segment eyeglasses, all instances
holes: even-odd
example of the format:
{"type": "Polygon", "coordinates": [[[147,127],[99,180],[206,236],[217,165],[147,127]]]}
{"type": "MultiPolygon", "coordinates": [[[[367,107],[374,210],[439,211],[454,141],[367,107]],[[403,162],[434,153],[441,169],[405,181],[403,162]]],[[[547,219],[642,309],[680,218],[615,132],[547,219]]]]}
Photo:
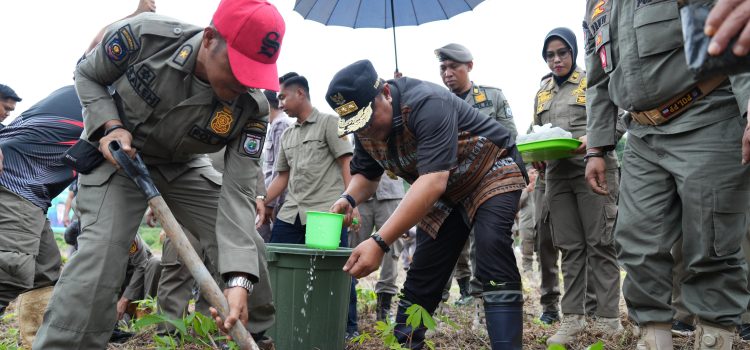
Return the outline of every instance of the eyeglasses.
{"type": "Polygon", "coordinates": [[[560,49],[555,52],[551,51],[546,52],[545,57],[547,62],[549,62],[553,61],[556,56],[560,58],[562,60],[566,59],[570,54],[572,50],[565,48],[561,49],[560,49]]]}

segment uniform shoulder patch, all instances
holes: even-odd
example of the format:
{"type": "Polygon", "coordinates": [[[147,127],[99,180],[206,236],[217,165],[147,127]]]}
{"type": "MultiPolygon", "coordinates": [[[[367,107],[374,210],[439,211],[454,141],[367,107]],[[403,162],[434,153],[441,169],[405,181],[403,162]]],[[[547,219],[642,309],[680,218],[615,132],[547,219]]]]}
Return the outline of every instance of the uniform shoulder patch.
{"type": "Polygon", "coordinates": [[[176,64],[183,67],[193,53],[193,46],[189,44],[184,44],[178,51],[173,58],[172,61],[176,64]]]}
{"type": "Polygon", "coordinates": [[[264,145],[267,127],[267,122],[261,120],[251,119],[244,125],[242,133],[242,139],[240,145],[239,153],[245,156],[255,159],[259,159],[264,145]]]}

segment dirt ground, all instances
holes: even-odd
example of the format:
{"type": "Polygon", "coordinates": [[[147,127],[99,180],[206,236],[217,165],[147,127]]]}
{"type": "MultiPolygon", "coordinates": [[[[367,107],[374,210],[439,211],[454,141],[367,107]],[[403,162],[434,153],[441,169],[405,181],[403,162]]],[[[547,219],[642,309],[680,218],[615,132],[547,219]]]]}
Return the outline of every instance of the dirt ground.
{"type": "MultiPolygon", "coordinates": [[[[472,328],[474,306],[457,307],[452,305],[459,293],[455,282],[451,290],[451,299],[439,311],[458,326],[457,329],[446,323],[439,321],[436,330],[428,333],[428,338],[435,343],[436,349],[457,350],[465,349],[470,350],[490,349],[486,330],[472,328]]],[[[523,279],[525,299],[524,312],[524,349],[546,349],[545,340],[557,330],[558,325],[544,326],[534,321],[541,313],[541,307],[539,303],[539,273],[523,273],[523,279]]],[[[620,307],[621,319],[625,328],[623,333],[612,338],[602,338],[601,334],[586,332],[578,337],[576,342],[568,347],[569,350],[582,350],[600,340],[604,342],[604,350],[630,350],[635,349],[637,338],[633,333],[635,327],[627,320],[625,302],[621,297],[620,307]]],[[[357,350],[366,350],[385,349],[383,342],[375,333],[374,302],[366,303],[360,300],[359,324],[361,332],[369,334],[372,338],[360,344],[349,344],[346,349],[357,350]]],[[[110,344],[109,349],[155,349],[150,332],[137,335],[125,344],[120,345],[110,344]]],[[[3,337],[11,337],[17,325],[14,317],[0,318],[0,350],[13,349],[3,337]]],[[[674,349],[687,350],[693,348],[693,338],[674,337],[674,349]]],[[[359,288],[374,290],[377,273],[360,280],[359,288]]],[[[750,350],[750,344],[738,341],[734,345],[734,349],[743,350],[750,350]]],[[[401,286],[406,273],[401,271],[398,282],[401,286]]],[[[200,347],[189,345],[183,349],[200,349],[200,347]]]]}

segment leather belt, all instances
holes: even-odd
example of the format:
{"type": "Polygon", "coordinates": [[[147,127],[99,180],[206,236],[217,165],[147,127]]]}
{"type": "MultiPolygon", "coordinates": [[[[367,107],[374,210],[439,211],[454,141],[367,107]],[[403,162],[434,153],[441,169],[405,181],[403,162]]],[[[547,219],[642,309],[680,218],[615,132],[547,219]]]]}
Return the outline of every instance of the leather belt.
{"type": "Polygon", "coordinates": [[[723,75],[701,81],[682,93],[672,98],[666,103],[659,106],[658,108],[646,111],[636,112],[631,112],[632,119],[638,123],[644,125],[650,125],[654,126],[663,124],[675,118],[683,113],[687,110],[698,100],[706,96],[723,83],[728,77],[723,75]]]}

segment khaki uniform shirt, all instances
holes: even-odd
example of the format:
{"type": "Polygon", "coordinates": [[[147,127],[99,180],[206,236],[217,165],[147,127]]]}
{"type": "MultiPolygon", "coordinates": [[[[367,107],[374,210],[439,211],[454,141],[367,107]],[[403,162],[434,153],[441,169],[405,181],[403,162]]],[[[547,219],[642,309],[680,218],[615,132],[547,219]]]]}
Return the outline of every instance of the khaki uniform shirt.
{"type": "Polygon", "coordinates": [[[511,140],[515,141],[518,133],[510,106],[501,90],[493,87],[477,85],[472,82],[472,87],[468,94],[464,100],[482,113],[486,114],[501,123],[504,127],[510,131],[511,135],[511,140]]]}
{"type": "MultiPolygon", "coordinates": [[[[551,75],[542,81],[541,87],[536,96],[534,107],[534,124],[543,125],[548,123],[572,133],[572,137],[576,139],[586,135],[587,116],[586,111],[586,93],[587,85],[586,72],[577,66],[568,79],[559,86],[551,75]]],[[[585,166],[582,153],[569,158],[547,161],[546,179],[574,178],[585,175],[585,166]]],[[[610,151],[605,158],[608,170],[617,168],[617,159],[615,153],[610,151]]]]}
{"type": "MultiPolygon", "coordinates": [[[[686,91],[698,82],[688,69],[683,48],[683,38],[677,0],[658,1],[626,0],[612,1],[588,0],[584,24],[586,40],[585,48],[588,73],[587,110],[590,117],[588,125],[588,143],[590,147],[612,148],[615,144],[615,121],[618,107],[628,111],[645,111],[657,108],[679,94],[686,91]]],[[[684,113],[664,124],[657,126],[641,125],[627,118],[628,132],[638,138],[650,134],[675,134],[692,130],[736,116],[738,105],[741,113],[747,112],[748,74],[733,76],[726,82],[707,96],[696,101],[684,113]]]]}
{"type": "Polygon", "coordinates": [[[289,171],[288,193],[284,203],[277,216],[280,220],[293,225],[298,214],[302,224],[306,225],[306,211],[322,211],[327,212],[345,189],[341,168],[336,161],[340,157],[352,153],[352,147],[348,140],[337,137],[338,117],[330,114],[320,113],[315,107],[310,116],[302,123],[295,122],[293,126],[286,129],[282,135],[281,146],[275,167],[276,171],[289,171]]]}
{"type": "MultiPolygon", "coordinates": [[[[102,126],[109,120],[120,119],[133,136],[133,146],[138,149],[151,171],[158,170],[169,180],[177,177],[191,168],[210,166],[210,161],[203,154],[214,153],[226,147],[224,179],[220,194],[216,226],[216,233],[220,248],[233,254],[219,254],[218,268],[221,273],[244,272],[257,276],[259,262],[255,245],[249,232],[254,231],[256,178],[260,173],[259,161],[267,125],[268,104],[261,91],[255,90],[240,96],[230,106],[218,101],[210,87],[196,78],[193,73],[202,36],[202,28],[151,13],[145,13],[114,24],[107,29],[102,43],[79,64],[75,73],[76,88],[84,108],[84,138],[95,143],[103,134],[102,126]],[[114,89],[114,95],[109,94],[108,85],[114,89]]],[[[112,173],[100,172],[97,176],[109,178],[112,173]]],[[[222,178],[208,179],[221,185],[222,178]]]]}

